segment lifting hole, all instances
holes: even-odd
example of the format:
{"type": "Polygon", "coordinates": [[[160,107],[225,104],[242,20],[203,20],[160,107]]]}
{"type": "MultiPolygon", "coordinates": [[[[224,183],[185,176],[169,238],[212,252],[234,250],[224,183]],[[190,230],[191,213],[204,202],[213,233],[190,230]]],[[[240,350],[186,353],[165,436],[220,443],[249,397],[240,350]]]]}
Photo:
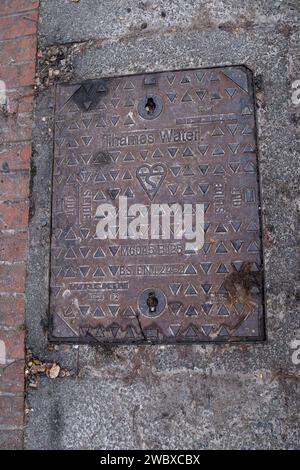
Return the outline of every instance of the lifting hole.
{"type": "Polygon", "coordinates": [[[155,292],[149,292],[147,300],[147,304],[149,308],[149,312],[151,313],[156,312],[156,309],[158,304],[158,300],[155,294],[155,292]]]}
{"type": "Polygon", "coordinates": [[[155,111],[156,105],[153,98],[151,97],[150,96],[147,100],[145,107],[146,111],[148,114],[152,114],[155,111]]]}

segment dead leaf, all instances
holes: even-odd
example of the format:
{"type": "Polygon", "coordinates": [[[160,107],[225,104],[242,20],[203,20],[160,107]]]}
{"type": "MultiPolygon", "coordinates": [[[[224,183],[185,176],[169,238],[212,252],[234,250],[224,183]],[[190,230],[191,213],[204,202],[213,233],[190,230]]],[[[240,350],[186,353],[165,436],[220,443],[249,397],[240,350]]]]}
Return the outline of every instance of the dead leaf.
{"type": "Polygon", "coordinates": [[[33,374],[44,373],[46,369],[46,366],[42,364],[40,365],[33,365],[30,370],[31,373],[33,374]]]}
{"type": "Polygon", "coordinates": [[[52,379],[54,379],[58,377],[60,370],[60,366],[58,364],[54,363],[50,369],[49,372],[49,377],[52,379]]]}

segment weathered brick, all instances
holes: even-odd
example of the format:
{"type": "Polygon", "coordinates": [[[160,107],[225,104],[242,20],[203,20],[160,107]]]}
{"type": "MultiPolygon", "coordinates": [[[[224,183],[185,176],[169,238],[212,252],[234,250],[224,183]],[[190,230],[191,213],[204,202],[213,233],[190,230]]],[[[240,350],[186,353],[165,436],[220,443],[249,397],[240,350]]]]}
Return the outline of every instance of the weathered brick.
{"type": "Polygon", "coordinates": [[[35,61],[24,63],[25,64],[15,65],[13,62],[9,65],[4,65],[0,66],[0,76],[2,80],[4,80],[7,90],[16,88],[20,86],[29,86],[34,84],[35,76],[35,61]]]}
{"type": "Polygon", "coordinates": [[[23,397],[6,397],[0,396],[0,426],[22,426],[24,420],[23,401],[23,397]]]}
{"type": "Polygon", "coordinates": [[[24,330],[19,329],[17,330],[0,330],[0,340],[4,341],[6,348],[6,358],[10,360],[13,359],[13,360],[24,359],[24,344],[25,334],[24,330]]]}
{"type": "Polygon", "coordinates": [[[7,92],[7,113],[27,113],[32,112],[33,108],[33,91],[31,88],[25,87],[21,89],[24,93],[20,93],[20,88],[17,90],[7,92]]]}
{"type": "Polygon", "coordinates": [[[5,292],[12,292],[23,293],[25,290],[25,277],[26,273],[25,264],[21,264],[13,265],[0,265],[0,291],[5,292]]]}
{"type": "Polygon", "coordinates": [[[24,174],[20,174],[19,172],[10,173],[6,173],[2,172],[0,175],[0,198],[3,200],[9,200],[24,199],[28,197],[29,193],[29,173],[24,174]]]}
{"type": "Polygon", "coordinates": [[[0,430],[0,449],[3,450],[22,450],[23,448],[23,431],[19,430],[0,430]]]}
{"type": "Polygon", "coordinates": [[[0,53],[0,63],[3,65],[16,64],[20,62],[34,61],[36,53],[37,43],[36,35],[31,35],[31,36],[16,38],[6,41],[1,44],[0,53]]]}
{"type": "Polygon", "coordinates": [[[18,78],[18,67],[14,65],[1,65],[0,68],[0,78],[5,82],[6,88],[7,89],[11,88],[15,88],[18,84],[19,83],[18,78]]]}
{"type": "Polygon", "coordinates": [[[11,171],[22,169],[30,169],[30,162],[32,147],[30,143],[26,144],[27,143],[20,143],[18,144],[10,144],[5,148],[0,151],[0,171],[4,171],[8,169],[11,171]]]}
{"type": "Polygon", "coordinates": [[[23,392],[24,388],[24,361],[15,361],[5,367],[0,367],[0,391],[3,392],[15,393],[19,393],[23,392]]]}
{"type": "Polygon", "coordinates": [[[20,149],[20,157],[21,161],[25,162],[30,164],[30,160],[32,152],[32,145],[30,144],[23,144],[20,149]]]}
{"type": "Polygon", "coordinates": [[[38,8],[39,4],[39,0],[2,0],[1,3],[1,16],[8,15],[13,13],[17,13],[27,11],[33,9],[38,8]]]}
{"type": "Polygon", "coordinates": [[[0,17],[0,40],[10,39],[22,36],[31,35],[36,33],[38,14],[37,10],[32,12],[29,12],[23,15],[15,16],[4,17],[0,17]]]}
{"type": "Polygon", "coordinates": [[[30,63],[23,64],[18,66],[18,81],[20,86],[29,86],[34,84],[35,78],[35,62],[28,62],[30,63]]]}
{"type": "Polygon", "coordinates": [[[5,201],[0,203],[0,229],[22,229],[27,228],[28,224],[29,212],[29,205],[28,201],[20,201],[16,202],[12,201],[5,201]]]}
{"type": "Polygon", "coordinates": [[[11,296],[0,296],[0,327],[11,327],[20,328],[24,323],[25,300],[22,298],[18,298],[11,296]]]}
{"type": "Polygon", "coordinates": [[[10,115],[4,116],[0,117],[0,144],[6,142],[11,142],[26,141],[31,139],[32,129],[33,124],[31,115],[29,113],[28,115],[24,114],[10,115]]]}
{"type": "MultiPolygon", "coordinates": [[[[0,243],[0,339],[4,341],[6,348],[6,358],[16,361],[0,369],[0,391],[21,394],[24,390],[24,339],[25,301],[23,297],[14,297],[14,292],[25,294],[25,288],[29,207],[29,177],[31,150],[31,143],[33,120],[32,116],[33,106],[33,88],[35,77],[35,65],[37,41],[36,34],[39,0],[1,0],[0,15],[0,79],[6,83],[6,112],[0,114],[0,228],[1,232],[0,243]],[[10,230],[23,230],[15,232],[10,230]]],[[[24,397],[0,396],[0,427],[11,426],[22,427],[24,423],[24,397]]],[[[21,449],[23,445],[23,430],[4,430],[0,431],[0,449],[21,449]]]]}
{"type": "Polygon", "coordinates": [[[14,234],[2,234],[0,240],[0,261],[22,261],[26,260],[27,254],[27,234],[22,232],[14,234]]]}

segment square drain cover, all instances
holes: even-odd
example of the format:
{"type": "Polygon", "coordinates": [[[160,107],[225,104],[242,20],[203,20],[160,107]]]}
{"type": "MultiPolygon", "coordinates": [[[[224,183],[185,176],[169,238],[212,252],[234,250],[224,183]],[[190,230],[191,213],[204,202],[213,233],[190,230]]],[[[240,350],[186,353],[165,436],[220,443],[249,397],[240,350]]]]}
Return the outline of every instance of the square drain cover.
{"type": "Polygon", "coordinates": [[[250,71],[242,66],[229,67],[168,72],[118,77],[57,86],[56,97],[53,184],[50,299],[51,325],[50,339],[58,341],[126,343],[160,342],[167,343],[264,340],[263,286],[259,189],[258,179],[253,79],[250,71]],[[186,240],[176,238],[172,229],[168,239],[154,237],[147,239],[120,238],[119,215],[120,196],[127,197],[128,221],[133,221],[133,204],[144,204],[148,215],[153,204],[204,204],[204,245],[195,252],[186,250],[186,240]],[[109,213],[111,218],[108,239],[100,239],[97,228],[109,213]],[[103,208],[103,204],[109,204],[107,213],[103,208]]]}

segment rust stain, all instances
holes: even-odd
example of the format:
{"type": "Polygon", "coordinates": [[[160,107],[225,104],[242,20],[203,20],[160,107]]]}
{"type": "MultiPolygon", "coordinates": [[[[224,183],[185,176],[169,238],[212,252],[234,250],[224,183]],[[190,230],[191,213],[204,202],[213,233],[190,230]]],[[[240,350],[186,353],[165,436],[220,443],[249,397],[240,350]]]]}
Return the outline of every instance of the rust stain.
{"type": "Polygon", "coordinates": [[[224,282],[224,285],[227,291],[228,298],[229,302],[234,303],[250,304],[253,303],[253,292],[252,292],[254,288],[261,290],[262,286],[262,276],[261,272],[251,272],[251,262],[244,262],[242,267],[239,272],[233,272],[227,276],[224,282]]]}
{"type": "Polygon", "coordinates": [[[237,22],[230,21],[219,24],[218,28],[223,31],[229,32],[232,33],[238,33],[244,31],[252,30],[255,24],[254,21],[242,16],[241,16],[237,22]]]}

